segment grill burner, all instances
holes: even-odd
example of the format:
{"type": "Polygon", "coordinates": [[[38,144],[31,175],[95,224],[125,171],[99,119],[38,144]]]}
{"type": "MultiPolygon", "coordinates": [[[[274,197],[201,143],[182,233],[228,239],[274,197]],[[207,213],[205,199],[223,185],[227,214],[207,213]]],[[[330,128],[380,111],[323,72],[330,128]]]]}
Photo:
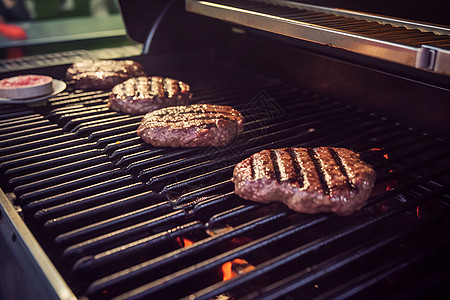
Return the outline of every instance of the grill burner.
{"type": "Polygon", "coordinates": [[[287,84],[279,80],[268,79],[231,66],[215,65],[202,69],[197,67],[179,69],[166,66],[158,74],[172,76],[190,84],[194,94],[193,102],[230,105],[242,112],[245,118],[245,132],[228,147],[183,149],[153,148],[135,135],[142,116],[131,116],[107,110],[108,92],[75,90],[70,82],[66,91],[50,99],[47,107],[2,106],[0,117],[0,165],[3,191],[15,196],[14,202],[21,207],[25,221],[77,296],[86,296],[91,299],[116,298],[170,298],[209,299],[220,295],[231,298],[285,299],[296,298],[358,297],[399,293],[403,297],[432,295],[443,287],[449,274],[448,251],[450,247],[448,198],[450,161],[448,140],[436,139],[419,131],[345,104],[287,84]],[[280,204],[264,205],[242,200],[233,194],[232,171],[237,162],[260,150],[287,147],[314,147],[323,145],[350,148],[361,153],[364,160],[373,165],[378,174],[375,191],[364,209],[346,218],[328,214],[308,215],[295,213],[280,204]],[[240,275],[224,280],[222,267],[236,261],[245,262],[240,275]]]}

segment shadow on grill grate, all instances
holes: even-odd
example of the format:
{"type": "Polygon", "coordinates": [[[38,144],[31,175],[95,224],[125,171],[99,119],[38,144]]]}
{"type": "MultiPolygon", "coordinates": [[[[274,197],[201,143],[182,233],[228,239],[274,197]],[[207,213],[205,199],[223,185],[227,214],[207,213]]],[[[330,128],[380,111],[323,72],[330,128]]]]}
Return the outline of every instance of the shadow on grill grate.
{"type": "Polygon", "coordinates": [[[269,299],[306,297],[363,296],[375,289],[405,285],[410,280],[420,280],[422,274],[407,271],[417,265],[426,272],[433,270],[444,279],[448,272],[448,261],[439,263],[431,258],[450,249],[448,224],[441,220],[448,212],[449,168],[449,142],[431,137],[413,129],[333,100],[272,80],[229,67],[188,73],[175,69],[168,73],[192,85],[195,103],[227,104],[241,110],[245,117],[245,132],[229,146],[222,148],[183,149],[153,148],[135,135],[142,116],[131,116],[111,111],[107,107],[108,93],[100,91],[78,91],[70,85],[66,92],[50,99],[48,107],[32,109],[4,106],[0,115],[0,169],[2,173],[2,189],[15,195],[17,204],[22,207],[25,220],[78,296],[87,296],[92,299],[154,297],[209,299],[220,296],[224,299],[247,298],[269,299]],[[294,213],[281,204],[264,205],[242,200],[233,194],[232,171],[237,162],[262,149],[292,146],[312,147],[321,145],[347,147],[358,151],[377,171],[377,184],[368,205],[348,218],[327,214],[309,215],[294,213]]]}

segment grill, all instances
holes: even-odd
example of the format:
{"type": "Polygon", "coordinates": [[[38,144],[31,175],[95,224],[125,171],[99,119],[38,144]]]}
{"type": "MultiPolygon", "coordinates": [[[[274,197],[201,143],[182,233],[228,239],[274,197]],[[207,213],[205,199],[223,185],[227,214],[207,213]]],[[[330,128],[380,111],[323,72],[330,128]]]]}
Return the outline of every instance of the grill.
{"type": "MultiPolygon", "coordinates": [[[[33,290],[40,298],[119,299],[334,299],[360,298],[435,299],[446,296],[450,262],[447,255],[450,248],[449,199],[450,143],[448,138],[428,133],[360,105],[310,89],[272,72],[255,71],[220,49],[134,57],[154,74],[176,78],[190,84],[194,94],[193,102],[230,105],[242,112],[245,118],[244,133],[228,146],[185,149],[156,148],[144,143],[135,133],[142,116],[131,116],[109,110],[107,106],[109,91],[78,91],[70,80],[65,91],[49,99],[45,105],[0,105],[0,169],[2,190],[0,222],[2,235],[13,248],[27,240],[19,224],[24,222],[40,246],[25,243],[25,253],[40,256],[40,248],[58,272],[38,271],[32,282],[53,282],[53,292],[33,290]],[[292,146],[308,147],[325,146],[347,147],[356,151],[377,171],[376,185],[366,207],[350,216],[342,217],[332,214],[311,215],[296,213],[277,203],[265,205],[244,200],[235,195],[231,175],[236,163],[260,150],[292,146]]],[[[67,64],[34,70],[62,80],[67,64]]],[[[20,277],[11,272],[11,295],[20,295],[20,277]]]]}

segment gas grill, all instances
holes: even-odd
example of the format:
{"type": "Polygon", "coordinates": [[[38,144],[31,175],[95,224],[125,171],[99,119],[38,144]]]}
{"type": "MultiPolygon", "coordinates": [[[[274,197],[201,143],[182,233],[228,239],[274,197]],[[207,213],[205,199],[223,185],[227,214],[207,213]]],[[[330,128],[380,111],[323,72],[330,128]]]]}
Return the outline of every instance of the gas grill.
{"type": "MultiPolygon", "coordinates": [[[[229,105],[241,111],[245,119],[244,132],[226,147],[186,148],[158,148],[144,143],[135,133],[142,117],[111,111],[107,106],[109,90],[77,90],[70,80],[64,92],[32,105],[0,104],[0,246],[2,250],[0,295],[7,299],[345,299],[444,299],[449,296],[447,286],[450,276],[450,211],[449,72],[450,31],[448,27],[288,1],[188,1],[140,1],[131,5],[121,1],[122,12],[129,35],[144,46],[144,54],[130,58],[143,64],[149,74],[175,78],[190,84],[194,95],[192,102],[229,105]],[[262,204],[244,200],[235,195],[231,176],[235,164],[260,150],[294,146],[303,147],[331,146],[351,148],[377,171],[376,187],[363,210],[345,217],[325,213],[312,215],[297,213],[278,203],[262,204]]],[[[7,72],[4,77],[27,73],[46,74],[63,81],[68,64],[7,72]]]]}

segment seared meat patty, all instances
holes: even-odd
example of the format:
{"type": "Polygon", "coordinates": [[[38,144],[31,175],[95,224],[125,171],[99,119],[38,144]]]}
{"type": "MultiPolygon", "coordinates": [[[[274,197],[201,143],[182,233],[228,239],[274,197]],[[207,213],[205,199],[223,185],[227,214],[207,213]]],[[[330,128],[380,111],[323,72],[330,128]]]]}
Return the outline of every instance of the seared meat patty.
{"type": "Polygon", "coordinates": [[[67,70],[66,75],[67,79],[71,80],[75,80],[75,87],[82,89],[110,89],[116,85],[130,78],[140,76],[145,76],[144,67],[140,64],[131,60],[86,60],[84,61],[76,62],[67,70]]]}
{"type": "Polygon", "coordinates": [[[349,215],[363,207],[371,193],[375,181],[376,173],[371,167],[360,159],[359,154],[345,148],[320,147],[316,148],[286,148],[261,151],[244,160],[237,164],[234,170],[232,180],[235,185],[235,193],[245,199],[266,203],[279,201],[285,204],[294,211],[306,213],[331,212],[341,215],[349,215]]]}
{"type": "Polygon", "coordinates": [[[114,110],[123,112],[129,114],[141,114],[153,111],[160,108],[179,105],[187,105],[191,97],[190,86],[187,84],[177,80],[168,78],[164,78],[155,76],[151,77],[142,76],[129,79],[113,87],[109,99],[109,107],[114,110]]]}
{"type": "Polygon", "coordinates": [[[188,106],[179,106],[169,107],[153,111],[145,115],[136,133],[146,142],[155,146],[182,147],[224,146],[232,140],[243,131],[243,117],[238,111],[228,106],[224,106],[204,104],[197,104],[188,106]]]}

